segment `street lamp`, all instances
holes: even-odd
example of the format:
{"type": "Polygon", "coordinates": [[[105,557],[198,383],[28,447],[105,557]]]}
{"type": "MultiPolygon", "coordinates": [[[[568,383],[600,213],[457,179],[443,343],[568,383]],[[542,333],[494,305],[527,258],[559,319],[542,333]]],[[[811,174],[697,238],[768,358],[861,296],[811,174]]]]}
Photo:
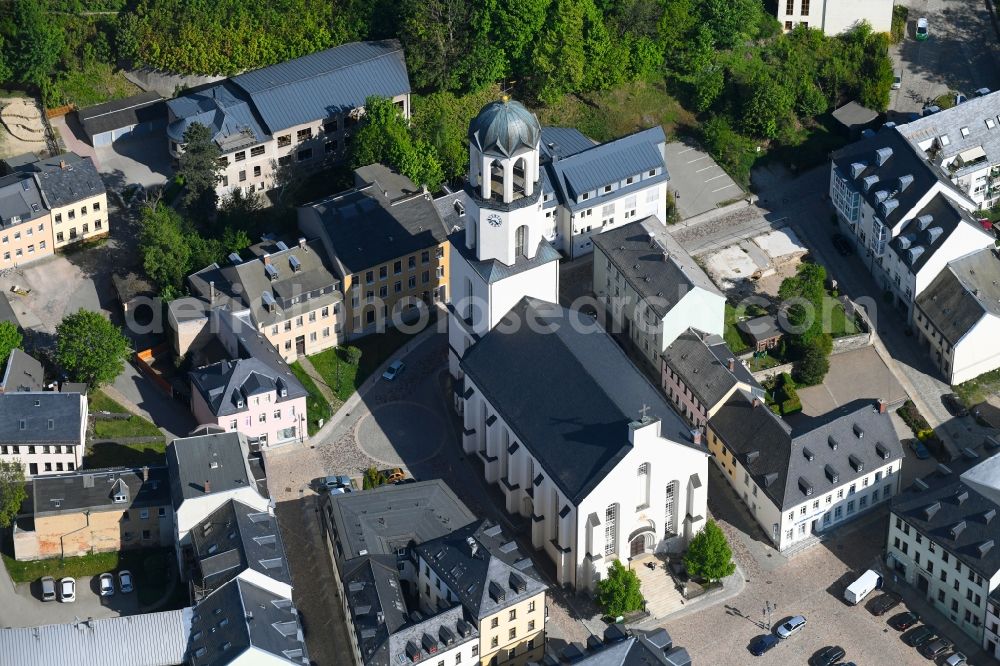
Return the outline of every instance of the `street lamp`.
{"type": "Polygon", "coordinates": [[[772,611],[778,610],[776,604],[769,601],[766,601],[765,607],[762,610],[763,614],[766,618],[767,630],[771,630],[772,625],[772,621],[771,617],[772,611]]]}

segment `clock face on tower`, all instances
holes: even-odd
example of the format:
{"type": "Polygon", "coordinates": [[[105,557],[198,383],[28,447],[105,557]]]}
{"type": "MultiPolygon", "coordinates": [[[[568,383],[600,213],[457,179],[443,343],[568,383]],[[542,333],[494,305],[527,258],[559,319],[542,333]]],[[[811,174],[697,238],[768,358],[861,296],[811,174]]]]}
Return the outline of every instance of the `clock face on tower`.
{"type": "Polygon", "coordinates": [[[496,214],[492,214],[488,216],[487,221],[491,226],[496,227],[500,227],[502,224],[502,218],[496,214]]]}

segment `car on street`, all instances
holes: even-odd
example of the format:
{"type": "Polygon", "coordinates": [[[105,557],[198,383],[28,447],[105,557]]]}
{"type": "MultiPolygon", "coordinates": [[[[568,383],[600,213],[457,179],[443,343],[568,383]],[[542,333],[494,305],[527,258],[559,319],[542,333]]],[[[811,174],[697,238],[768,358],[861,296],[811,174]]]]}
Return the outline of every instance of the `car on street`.
{"type": "Polygon", "coordinates": [[[913,630],[905,639],[905,642],[912,647],[919,647],[931,641],[937,637],[937,631],[933,628],[927,625],[923,625],[913,630]]]}
{"type": "Polygon", "coordinates": [[[119,588],[122,593],[129,593],[133,591],[133,583],[132,574],[127,570],[122,570],[119,574],[119,588]]]}
{"type": "Polygon", "coordinates": [[[937,638],[937,639],[927,643],[919,648],[919,652],[925,657],[929,659],[934,659],[943,654],[952,647],[952,643],[949,639],[942,637],[937,638]]]}
{"type": "Polygon", "coordinates": [[[846,652],[841,646],[829,646],[823,648],[813,656],[811,663],[815,666],[831,666],[836,663],[845,656],[846,652]]]}
{"type": "Polygon", "coordinates": [[[943,394],[941,398],[943,404],[953,416],[960,417],[968,416],[968,410],[957,395],[953,393],[943,394]]]}
{"type": "Polygon", "coordinates": [[[41,593],[43,601],[52,601],[57,598],[55,581],[53,577],[49,576],[45,576],[40,579],[41,593]]]}
{"type": "Polygon", "coordinates": [[[886,592],[874,600],[871,606],[872,613],[876,616],[882,616],[899,605],[901,601],[900,597],[894,594],[886,592]]]}
{"type": "Polygon", "coordinates": [[[929,36],[929,23],[927,17],[922,17],[917,19],[915,34],[915,38],[919,41],[925,41],[929,36]]]}
{"type": "Polygon", "coordinates": [[[909,446],[916,457],[920,460],[924,460],[930,458],[930,452],[920,440],[916,438],[911,438],[909,441],[909,446]]]}
{"type": "Polygon", "coordinates": [[[892,87],[892,89],[897,90],[901,88],[902,74],[902,70],[898,70],[894,72],[894,77],[892,87]]]}
{"type": "Polygon", "coordinates": [[[959,652],[955,652],[947,658],[944,662],[944,666],[965,666],[966,662],[966,657],[963,653],[959,652]]]}
{"type": "Polygon", "coordinates": [[[849,240],[841,234],[837,233],[831,236],[831,240],[834,246],[834,247],[841,256],[850,256],[853,252],[853,248],[849,240]]]}
{"type": "Polygon", "coordinates": [[[59,602],[75,602],[76,598],[75,592],[76,590],[76,580],[70,577],[64,577],[59,582],[59,602]]]}
{"type": "Polygon", "coordinates": [[[344,489],[349,492],[352,488],[351,481],[349,477],[341,475],[320,477],[312,481],[313,488],[318,492],[329,492],[338,489],[344,489]]]}
{"type": "Polygon", "coordinates": [[[954,101],[955,106],[965,103],[967,101],[967,97],[961,93],[956,93],[954,101]]]}
{"type": "Polygon", "coordinates": [[[100,596],[105,597],[113,596],[115,591],[114,582],[114,576],[110,573],[102,573],[99,578],[99,584],[100,596]]]}
{"type": "Polygon", "coordinates": [[[923,108],[921,115],[924,116],[928,116],[937,113],[941,111],[940,107],[936,105],[928,105],[923,108]]]}
{"type": "Polygon", "coordinates": [[[806,624],[806,618],[800,614],[791,618],[777,627],[776,633],[779,638],[786,639],[803,629],[806,624]]]}
{"type": "Polygon", "coordinates": [[[774,634],[766,634],[755,637],[749,644],[748,649],[753,656],[761,656],[774,647],[779,643],[779,639],[774,634]]]}
{"type": "Polygon", "coordinates": [[[890,627],[898,631],[904,631],[914,626],[919,621],[920,617],[916,612],[908,611],[892,617],[888,623],[890,627]]]}
{"type": "Polygon", "coordinates": [[[974,91],[974,95],[977,97],[981,97],[990,94],[991,90],[988,88],[984,87],[974,91]]]}
{"type": "Polygon", "coordinates": [[[392,362],[382,375],[384,379],[391,381],[395,380],[398,376],[405,368],[404,362],[400,360],[397,360],[392,362]]]}

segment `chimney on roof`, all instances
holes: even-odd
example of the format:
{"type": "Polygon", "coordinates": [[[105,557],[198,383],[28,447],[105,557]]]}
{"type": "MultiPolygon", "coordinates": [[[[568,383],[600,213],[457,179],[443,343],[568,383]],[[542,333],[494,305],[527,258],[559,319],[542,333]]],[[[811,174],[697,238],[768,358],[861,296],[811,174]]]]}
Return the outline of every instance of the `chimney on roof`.
{"type": "Polygon", "coordinates": [[[301,250],[305,251],[307,250],[306,243],[306,238],[304,237],[299,237],[298,240],[298,245],[301,250]]]}
{"type": "Polygon", "coordinates": [[[879,414],[885,414],[887,410],[887,402],[883,399],[879,399],[876,403],[876,409],[879,414]]]}
{"type": "Polygon", "coordinates": [[[262,257],[262,261],[265,265],[269,265],[271,262],[271,258],[269,253],[265,253],[262,257]]]}
{"type": "Polygon", "coordinates": [[[666,251],[663,251],[662,256],[663,261],[665,262],[670,261],[671,257],[670,253],[666,251]]]}
{"type": "Polygon", "coordinates": [[[214,304],[215,294],[215,287],[214,280],[209,282],[210,290],[210,303],[214,304]]]}
{"type": "Polygon", "coordinates": [[[428,188],[426,184],[421,184],[421,192],[425,199],[430,199],[430,194],[428,188]]]}
{"type": "Polygon", "coordinates": [[[66,169],[67,164],[66,164],[65,160],[60,160],[59,165],[60,169],[66,169]]]}
{"type": "Polygon", "coordinates": [[[727,361],[727,365],[728,369],[731,373],[735,371],[735,362],[736,364],[735,358],[730,357],[727,361]]]}
{"type": "Polygon", "coordinates": [[[477,554],[478,550],[478,544],[475,539],[471,536],[466,538],[466,542],[469,547],[470,553],[470,557],[475,558],[477,554]]]}
{"type": "Polygon", "coordinates": [[[143,466],[142,469],[142,480],[144,483],[148,481],[149,471],[149,467],[147,466],[143,466]]]}
{"type": "Polygon", "coordinates": [[[205,479],[204,484],[204,492],[205,494],[209,494],[211,492],[211,488],[210,481],[205,479]]]}
{"type": "Polygon", "coordinates": [[[759,407],[762,404],[760,399],[758,396],[754,396],[752,403],[752,407],[755,408],[759,407]]]}
{"type": "Polygon", "coordinates": [[[646,235],[648,235],[648,239],[651,246],[653,246],[655,242],[655,234],[651,231],[646,235]]]}

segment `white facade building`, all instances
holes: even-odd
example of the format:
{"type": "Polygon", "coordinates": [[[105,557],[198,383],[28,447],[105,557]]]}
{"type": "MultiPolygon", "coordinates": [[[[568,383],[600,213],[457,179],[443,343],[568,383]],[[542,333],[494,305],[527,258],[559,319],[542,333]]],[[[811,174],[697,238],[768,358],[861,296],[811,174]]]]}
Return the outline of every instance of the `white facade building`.
{"type": "Polygon", "coordinates": [[[0,394],[0,460],[20,463],[26,477],[73,471],[81,466],[85,450],[88,409],[88,400],[86,394],[43,391],[14,391],[0,394]]]}
{"type": "Polygon", "coordinates": [[[800,25],[809,28],[822,30],[828,36],[836,35],[854,28],[862,21],[866,21],[871,25],[874,32],[890,32],[894,0],[777,0],[777,17],[786,32],[800,25]]]}

